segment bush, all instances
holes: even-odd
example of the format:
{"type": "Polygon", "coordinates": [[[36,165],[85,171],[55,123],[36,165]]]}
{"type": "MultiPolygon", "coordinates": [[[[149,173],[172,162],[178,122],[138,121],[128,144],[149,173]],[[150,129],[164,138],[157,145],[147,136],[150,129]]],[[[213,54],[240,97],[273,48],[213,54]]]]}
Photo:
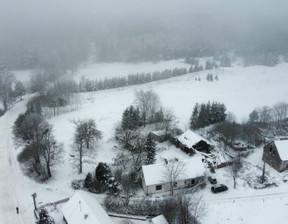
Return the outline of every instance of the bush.
{"type": "Polygon", "coordinates": [[[84,180],[73,180],[71,183],[71,185],[74,190],[78,190],[83,188],[84,186],[84,180]]]}
{"type": "Polygon", "coordinates": [[[39,221],[38,219],[37,224],[54,224],[55,222],[52,217],[50,217],[47,210],[45,209],[41,209],[39,213],[39,221]]]}

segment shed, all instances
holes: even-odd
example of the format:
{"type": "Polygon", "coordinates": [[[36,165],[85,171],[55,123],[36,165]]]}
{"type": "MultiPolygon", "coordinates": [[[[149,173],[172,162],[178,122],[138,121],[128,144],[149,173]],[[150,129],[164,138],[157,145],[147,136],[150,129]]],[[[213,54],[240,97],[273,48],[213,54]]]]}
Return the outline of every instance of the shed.
{"type": "Polygon", "coordinates": [[[267,163],[275,169],[280,172],[285,171],[283,170],[288,169],[288,140],[276,140],[274,141],[273,141],[264,146],[263,151],[263,155],[262,160],[267,163]]]}

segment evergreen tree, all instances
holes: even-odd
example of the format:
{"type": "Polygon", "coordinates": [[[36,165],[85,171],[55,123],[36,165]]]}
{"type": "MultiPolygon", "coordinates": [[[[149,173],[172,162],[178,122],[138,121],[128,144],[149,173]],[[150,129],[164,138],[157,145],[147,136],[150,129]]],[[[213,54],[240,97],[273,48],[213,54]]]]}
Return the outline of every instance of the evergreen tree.
{"type": "Polygon", "coordinates": [[[157,112],[155,114],[155,122],[162,122],[164,119],[164,114],[162,108],[157,112]]]}
{"type": "Polygon", "coordinates": [[[190,127],[193,129],[197,128],[197,123],[199,114],[199,110],[198,108],[199,106],[197,102],[195,106],[194,106],[192,115],[190,121],[190,127]]]}
{"type": "Polygon", "coordinates": [[[138,108],[135,109],[133,106],[129,106],[131,107],[126,108],[123,113],[122,116],[122,120],[121,125],[123,129],[124,130],[128,130],[126,129],[133,130],[134,130],[139,126],[140,122],[140,112],[138,108]]]}
{"type": "Polygon", "coordinates": [[[156,145],[152,138],[151,134],[150,133],[147,137],[145,144],[145,149],[147,153],[146,165],[147,164],[154,164],[156,160],[155,158],[156,154],[156,149],[155,147],[156,145]]]}
{"type": "Polygon", "coordinates": [[[106,182],[109,178],[110,177],[112,176],[111,171],[108,165],[105,163],[100,162],[97,167],[95,171],[95,177],[96,177],[98,181],[102,182],[106,182]]]}
{"type": "Polygon", "coordinates": [[[93,177],[91,173],[89,171],[88,174],[86,176],[84,183],[84,187],[89,189],[91,186],[93,182],[93,177]]]}
{"type": "Polygon", "coordinates": [[[46,209],[41,209],[39,213],[39,221],[38,219],[37,224],[54,224],[55,222],[52,217],[50,217],[46,209]]]}
{"type": "Polygon", "coordinates": [[[15,85],[15,89],[14,91],[15,97],[20,97],[21,101],[22,100],[22,96],[25,95],[26,91],[26,90],[22,82],[18,81],[17,81],[15,85]]]}

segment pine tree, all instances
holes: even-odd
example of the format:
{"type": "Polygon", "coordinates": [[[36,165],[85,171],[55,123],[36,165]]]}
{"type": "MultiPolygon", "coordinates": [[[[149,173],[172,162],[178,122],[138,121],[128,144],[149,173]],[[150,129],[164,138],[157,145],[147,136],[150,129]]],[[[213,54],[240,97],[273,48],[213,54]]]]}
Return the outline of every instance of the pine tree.
{"type": "Polygon", "coordinates": [[[156,149],[155,147],[156,145],[152,138],[153,137],[149,134],[147,137],[147,139],[145,143],[145,149],[147,153],[146,165],[147,164],[154,164],[156,160],[155,158],[156,154],[156,149]]]}
{"type": "Polygon", "coordinates": [[[122,116],[122,120],[121,125],[124,130],[128,130],[126,129],[133,130],[135,129],[139,126],[140,122],[140,112],[138,108],[135,109],[133,106],[129,106],[131,107],[126,108],[123,113],[122,116]]]}
{"type": "Polygon", "coordinates": [[[54,224],[55,222],[52,217],[50,217],[46,209],[41,209],[39,213],[39,221],[38,219],[37,224],[54,224]]]}
{"type": "Polygon", "coordinates": [[[199,108],[198,110],[199,106],[197,102],[196,105],[194,107],[192,115],[190,121],[190,127],[193,129],[197,128],[197,124],[199,113],[199,108]]]}
{"type": "Polygon", "coordinates": [[[96,177],[98,181],[102,182],[106,182],[112,174],[111,175],[111,171],[108,165],[105,163],[100,162],[97,167],[95,171],[95,177],[96,177]]]}
{"type": "Polygon", "coordinates": [[[91,173],[89,171],[88,174],[86,176],[84,183],[84,187],[89,189],[91,186],[93,182],[93,177],[91,173]]]}

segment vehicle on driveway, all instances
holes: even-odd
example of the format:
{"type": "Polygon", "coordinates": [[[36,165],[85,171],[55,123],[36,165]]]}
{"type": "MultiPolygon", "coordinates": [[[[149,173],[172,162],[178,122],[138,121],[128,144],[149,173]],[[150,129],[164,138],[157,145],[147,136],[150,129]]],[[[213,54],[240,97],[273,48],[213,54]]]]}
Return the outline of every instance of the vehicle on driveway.
{"type": "Polygon", "coordinates": [[[226,185],[222,184],[217,184],[219,185],[216,184],[211,187],[211,191],[214,193],[218,193],[221,192],[229,190],[228,189],[228,187],[226,185]]]}
{"type": "Polygon", "coordinates": [[[215,178],[210,177],[212,176],[208,176],[208,178],[207,178],[210,183],[213,184],[217,184],[217,179],[215,178]]]}

